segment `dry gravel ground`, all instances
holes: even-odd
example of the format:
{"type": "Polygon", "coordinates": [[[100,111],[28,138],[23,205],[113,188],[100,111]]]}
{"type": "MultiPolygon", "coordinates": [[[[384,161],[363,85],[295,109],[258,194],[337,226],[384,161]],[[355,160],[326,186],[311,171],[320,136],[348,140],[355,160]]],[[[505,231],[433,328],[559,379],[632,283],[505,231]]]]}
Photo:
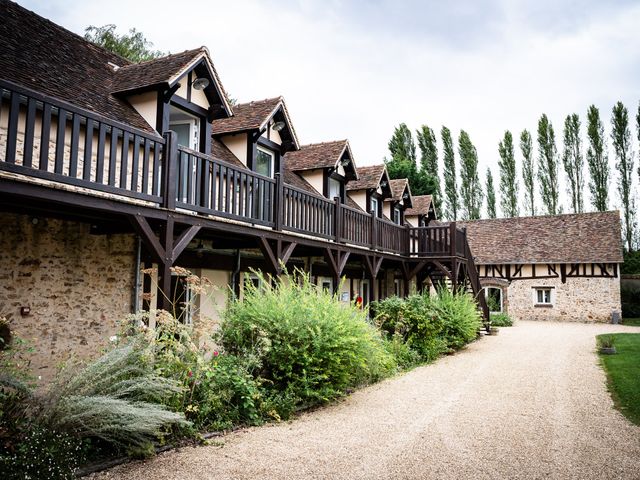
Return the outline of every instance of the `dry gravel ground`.
{"type": "Polygon", "coordinates": [[[558,323],[519,322],[514,328],[501,328],[498,336],[484,338],[457,354],[411,372],[359,391],[337,404],[305,414],[291,422],[243,430],[223,437],[223,446],[191,447],[165,453],[151,460],[118,467],[93,478],[158,479],[240,479],[253,478],[276,479],[310,478],[379,479],[397,478],[472,479],[523,479],[552,478],[597,479],[640,478],[640,429],[614,410],[595,351],[595,335],[607,332],[640,331],[639,327],[558,323]]]}

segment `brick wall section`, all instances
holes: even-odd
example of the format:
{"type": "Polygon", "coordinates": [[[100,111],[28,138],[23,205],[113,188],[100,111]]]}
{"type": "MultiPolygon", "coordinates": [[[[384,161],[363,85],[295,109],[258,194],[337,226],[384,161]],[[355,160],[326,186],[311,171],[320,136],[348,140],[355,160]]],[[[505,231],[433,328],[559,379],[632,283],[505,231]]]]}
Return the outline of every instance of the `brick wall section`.
{"type": "Polygon", "coordinates": [[[82,359],[97,355],[117,328],[117,322],[130,312],[135,282],[135,237],[131,235],[90,235],[88,224],[38,217],[38,223],[34,224],[30,216],[1,213],[0,219],[0,316],[6,316],[10,321],[14,334],[33,342],[35,350],[31,360],[34,374],[50,379],[57,365],[72,353],[82,359]],[[30,306],[31,315],[21,316],[20,306],[30,306]]]}
{"type": "Polygon", "coordinates": [[[558,279],[513,280],[507,288],[508,303],[507,312],[516,319],[588,322],[599,322],[610,323],[612,310],[621,311],[620,297],[620,278],[568,278],[564,284],[558,279]],[[534,307],[533,296],[533,287],[550,286],[554,287],[554,304],[552,308],[534,307]]]}

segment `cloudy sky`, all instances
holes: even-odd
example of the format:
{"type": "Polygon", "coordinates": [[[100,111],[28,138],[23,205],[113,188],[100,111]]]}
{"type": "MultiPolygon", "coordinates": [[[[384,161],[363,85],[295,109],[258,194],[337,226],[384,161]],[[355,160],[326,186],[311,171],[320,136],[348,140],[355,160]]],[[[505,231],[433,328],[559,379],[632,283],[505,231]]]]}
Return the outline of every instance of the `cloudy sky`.
{"type": "Polygon", "coordinates": [[[81,35],[86,26],[113,23],[123,32],[135,26],[160,50],[176,52],[204,45],[209,48],[226,89],[240,101],[284,95],[302,143],[349,138],[359,165],[379,163],[387,153],[387,143],[395,125],[405,122],[414,130],[424,123],[437,130],[444,124],[456,134],[465,128],[478,150],[483,173],[489,165],[497,175],[497,144],[506,128],[518,132],[525,128],[535,130],[537,120],[543,111],[551,117],[560,141],[563,118],[574,111],[584,117],[591,102],[600,107],[608,130],[611,107],[620,99],[635,113],[640,97],[640,2],[588,0],[561,1],[473,0],[456,2],[436,1],[244,0],[184,2],[133,0],[18,0],[23,5],[81,35]]]}

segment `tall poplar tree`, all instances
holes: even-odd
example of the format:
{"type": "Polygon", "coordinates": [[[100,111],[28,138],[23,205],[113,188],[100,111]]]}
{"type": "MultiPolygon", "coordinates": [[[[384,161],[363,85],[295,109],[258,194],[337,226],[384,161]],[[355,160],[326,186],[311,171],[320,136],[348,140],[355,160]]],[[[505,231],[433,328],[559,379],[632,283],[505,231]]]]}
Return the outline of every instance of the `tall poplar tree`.
{"type": "Polygon", "coordinates": [[[503,216],[509,218],[519,216],[518,201],[518,182],[517,178],[513,139],[511,132],[507,130],[504,134],[504,138],[500,142],[498,147],[500,158],[499,162],[500,176],[500,202],[503,216]]]}
{"type": "Polygon", "coordinates": [[[604,131],[604,127],[600,117],[599,110],[595,105],[591,105],[588,110],[587,115],[587,126],[588,146],[586,154],[590,177],[589,184],[589,190],[591,194],[591,202],[593,207],[598,211],[605,211],[608,209],[609,171],[609,167],[607,141],[604,131]]]}
{"type": "Polygon", "coordinates": [[[487,211],[487,218],[496,218],[496,198],[494,184],[493,180],[493,176],[490,168],[487,168],[486,179],[486,189],[487,211]]]}
{"type": "Polygon", "coordinates": [[[565,120],[563,133],[564,145],[562,158],[565,172],[568,178],[568,192],[571,200],[572,212],[581,214],[584,210],[583,189],[584,191],[584,177],[583,173],[584,161],[582,150],[582,143],[580,135],[580,127],[581,123],[578,115],[575,113],[567,116],[565,120]]]}
{"type": "Polygon", "coordinates": [[[533,216],[536,214],[535,209],[535,170],[533,158],[533,151],[532,138],[530,132],[525,129],[520,136],[520,147],[523,158],[522,171],[524,187],[525,207],[525,211],[528,215],[533,216]]]}
{"type": "Polygon", "coordinates": [[[555,135],[553,127],[546,114],[543,114],[538,123],[537,139],[538,141],[538,179],[540,183],[540,190],[546,214],[555,215],[561,212],[561,208],[559,204],[559,187],[557,150],[555,140],[555,135]]]}
{"type": "Polygon", "coordinates": [[[416,131],[418,144],[420,151],[420,169],[423,174],[429,177],[433,183],[433,201],[437,211],[440,211],[442,199],[442,194],[440,184],[438,161],[438,153],[436,136],[433,130],[425,124],[420,129],[416,131]]]}
{"type": "Polygon", "coordinates": [[[452,221],[456,221],[458,217],[459,204],[457,185],[455,155],[454,148],[450,130],[444,125],[441,130],[441,134],[443,146],[443,163],[444,197],[445,215],[448,220],[452,221]]]}
{"type": "Polygon", "coordinates": [[[478,173],[478,160],[477,151],[468,134],[462,129],[459,137],[460,175],[460,193],[462,208],[462,214],[464,219],[479,219],[481,215],[481,210],[483,199],[482,185],[481,185],[478,173]]]}
{"type": "Polygon", "coordinates": [[[612,111],[612,129],[611,136],[616,158],[616,166],[619,176],[618,183],[623,212],[623,235],[626,245],[627,250],[631,251],[633,247],[635,228],[636,224],[635,219],[635,202],[632,179],[633,171],[633,154],[631,140],[631,132],[628,115],[628,110],[621,102],[617,102],[612,111]]]}

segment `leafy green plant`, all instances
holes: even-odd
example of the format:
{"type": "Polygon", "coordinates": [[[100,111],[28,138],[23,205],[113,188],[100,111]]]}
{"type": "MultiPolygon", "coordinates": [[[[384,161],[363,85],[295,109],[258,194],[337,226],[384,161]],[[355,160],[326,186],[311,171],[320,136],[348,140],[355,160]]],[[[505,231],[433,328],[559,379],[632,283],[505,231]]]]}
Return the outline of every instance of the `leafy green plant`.
{"type": "Polygon", "coordinates": [[[597,343],[599,348],[613,348],[615,345],[616,337],[613,335],[599,335],[597,338],[597,343]]]}
{"type": "Polygon", "coordinates": [[[291,406],[299,408],[326,402],[345,393],[348,388],[374,381],[390,374],[396,367],[393,357],[386,351],[379,333],[367,320],[366,313],[352,305],[343,304],[331,294],[311,283],[309,276],[297,271],[295,276],[283,275],[274,286],[263,277],[260,289],[249,282],[245,287],[243,300],[231,303],[224,314],[219,340],[227,353],[241,357],[255,358],[255,378],[259,379],[268,397],[275,395],[279,400],[286,399],[291,403],[277,414],[284,416],[291,406]]]}
{"type": "Polygon", "coordinates": [[[438,291],[438,294],[434,298],[434,308],[438,317],[443,323],[442,337],[446,340],[447,344],[450,348],[457,349],[461,348],[466,344],[472,341],[477,337],[477,333],[482,325],[481,316],[473,297],[467,293],[453,293],[449,290],[443,288],[438,291]]]}
{"type": "Polygon", "coordinates": [[[513,320],[508,314],[504,313],[491,313],[491,325],[498,327],[507,327],[513,325],[513,320]]]}
{"type": "Polygon", "coordinates": [[[385,340],[385,346],[388,352],[394,357],[398,367],[402,370],[406,370],[411,369],[422,362],[422,358],[418,352],[410,348],[408,344],[403,341],[401,336],[395,335],[390,338],[385,340]]]}
{"type": "Polygon", "coordinates": [[[621,296],[622,318],[636,318],[640,317],[640,290],[627,287],[621,289],[621,296]]]}

